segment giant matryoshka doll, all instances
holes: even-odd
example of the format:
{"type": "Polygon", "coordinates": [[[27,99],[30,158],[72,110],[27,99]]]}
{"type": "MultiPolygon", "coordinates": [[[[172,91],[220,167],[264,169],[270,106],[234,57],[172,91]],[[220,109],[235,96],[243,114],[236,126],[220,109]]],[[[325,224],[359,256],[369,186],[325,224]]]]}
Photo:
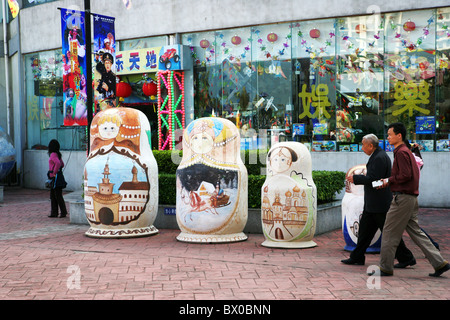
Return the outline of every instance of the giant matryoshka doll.
{"type": "Polygon", "coordinates": [[[93,119],[90,130],[90,151],[84,168],[84,196],[86,217],[91,226],[85,235],[93,237],[120,238],[146,236],[159,232],[153,225],[158,209],[158,168],[150,146],[151,136],[151,129],[147,117],[140,111],[134,109],[121,107],[107,109],[98,113],[93,119]]]}
{"type": "Polygon", "coordinates": [[[317,192],[315,184],[312,178],[312,165],[311,156],[306,146],[298,142],[283,142],[275,145],[271,148],[267,156],[267,176],[261,191],[261,215],[263,231],[266,240],[261,244],[267,247],[290,248],[307,248],[317,246],[313,239],[316,227],[317,205],[317,192]]]}
{"type": "Polygon", "coordinates": [[[182,232],[177,236],[178,241],[204,243],[214,243],[233,242],[246,240],[247,236],[243,232],[248,216],[248,177],[246,168],[240,157],[240,138],[239,131],[233,123],[226,119],[211,117],[194,120],[184,131],[183,138],[183,158],[177,170],[176,189],[177,187],[176,210],[177,223],[182,232]]]}
{"type": "MultiPolygon", "coordinates": [[[[351,183],[346,178],[353,175],[366,175],[366,165],[357,165],[347,171],[345,183],[346,183],[345,192],[342,202],[341,208],[342,212],[342,228],[344,239],[346,244],[343,250],[352,251],[356,248],[359,232],[359,225],[364,207],[364,186],[351,183]]],[[[381,232],[379,229],[374,236],[369,247],[367,248],[366,252],[375,253],[380,252],[381,240],[381,232]]]]}

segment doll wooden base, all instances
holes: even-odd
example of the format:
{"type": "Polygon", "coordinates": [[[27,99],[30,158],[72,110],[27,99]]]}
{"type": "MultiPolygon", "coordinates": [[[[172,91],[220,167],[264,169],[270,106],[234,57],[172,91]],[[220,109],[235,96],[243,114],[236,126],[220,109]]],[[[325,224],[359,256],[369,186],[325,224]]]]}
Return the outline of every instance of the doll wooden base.
{"type": "Polygon", "coordinates": [[[102,229],[91,227],[85,234],[86,236],[94,238],[130,238],[150,236],[159,233],[159,230],[153,226],[148,227],[129,229],[102,229]]]}
{"type": "Polygon", "coordinates": [[[182,242],[201,243],[225,243],[245,241],[248,237],[242,232],[233,234],[217,235],[211,235],[191,234],[182,232],[177,236],[177,240],[182,242]]]}
{"type": "Polygon", "coordinates": [[[260,244],[265,247],[276,248],[296,249],[309,248],[316,247],[317,245],[314,241],[294,242],[278,242],[267,240],[260,244]]]}

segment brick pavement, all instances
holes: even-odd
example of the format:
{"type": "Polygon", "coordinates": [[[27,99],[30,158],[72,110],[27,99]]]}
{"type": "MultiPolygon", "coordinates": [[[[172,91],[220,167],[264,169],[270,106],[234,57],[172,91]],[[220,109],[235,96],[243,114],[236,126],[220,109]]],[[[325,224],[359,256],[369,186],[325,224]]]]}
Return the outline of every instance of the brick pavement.
{"type": "MultiPolygon", "coordinates": [[[[68,219],[49,219],[50,205],[47,191],[5,187],[4,202],[0,204],[0,299],[7,300],[224,300],[407,300],[449,300],[450,271],[439,278],[432,278],[427,275],[434,270],[417,247],[405,235],[405,241],[416,257],[418,264],[411,268],[396,271],[393,277],[381,278],[378,288],[370,289],[368,285],[367,267],[378,264],[379,254],[367,254],[365,266],[347,266],[340,263],[341,259],[348,257],[349,253],[343,250],[344,242],[340,229],[314,238],[318,246],[310,249],[273,249],[260,246],[264,239],[263,234],[250,234],[247,241],[229,244],[189,244],[176,241],[179,230],[162,230],[155,236],[130,239],[95,239],[86,237],[84,233],[89,226],[71,225],[68,219]]],[[[420,215],[421,226],[440,244],[443,257],[450,260],[449,216],[450,209],[422,209],[420,215]]]]}

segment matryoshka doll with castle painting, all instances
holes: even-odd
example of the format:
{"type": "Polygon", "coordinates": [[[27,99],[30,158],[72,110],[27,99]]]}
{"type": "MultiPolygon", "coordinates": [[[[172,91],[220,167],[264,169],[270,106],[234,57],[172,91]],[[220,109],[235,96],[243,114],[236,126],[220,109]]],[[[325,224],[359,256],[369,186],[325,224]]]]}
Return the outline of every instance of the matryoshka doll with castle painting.
{"type": "Polygon", "coordinates": [[[246,168],[240,157],[240,140],[239,131],[233,123],[226,119],[211,117],[194,120],[184,131],[183,140],[183,158],[177,170],[177,187],[176,210],[177,222],[182,232],[177,237],[178,241],[190,242],[217,243],[241,241],[246,240],[247,236],[243,232],[248,216],[247,196],[248,190],[248,178],[246,168]]]}
{"type": "Polygon", "coordinates": [[[158,209],[158,168],[150,146],[150,125],[145,115],[138,110],[120,107],[107,109],[98,113],[93,119],[90,130],[90,150],[84,171],[84,193],[86,217],[91,226],[86,235],[92,237],[99,237],[116,238],[145,236],[158,233],[158,231],[153,225],[158,209]]]}
{"type": "Polygon", "coordinates": [[[283,142],[275,145],[271,148],[267,156],[267,177],[262,189],[261,215],[263,231],[266,240],[261,244],[267,247],[290,248],[307,248],[317,246],[313,239],[316,227],[317,203],[317,191],[312,176],[311,156],[306,146],[298,142],[283,142]]]}

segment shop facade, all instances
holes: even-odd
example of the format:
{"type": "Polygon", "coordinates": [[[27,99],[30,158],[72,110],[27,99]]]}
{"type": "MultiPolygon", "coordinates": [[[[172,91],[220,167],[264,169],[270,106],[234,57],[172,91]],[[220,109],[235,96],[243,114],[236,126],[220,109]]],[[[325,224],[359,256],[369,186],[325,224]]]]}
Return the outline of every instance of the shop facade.
{"type": "MultiPolygon", "coordinates": [[[[196,27],[185,22],[183,30],[168,26],[166,30],[156,27],[160,33],[154,36],[150,28],[137,34],[126,23],[132,24],[125,9],[116,10],[119,54],[141,50],[145,51],[170,45],[179,45],[189,51],[190,67],[182,70],[183,78],[185,125],[198,118],[213,116],[227,118],[240,128],[242,140],[241,149],[266,149],[279,141],[300,141],[312,151],[314,170],[347,170],[356,164],[367,163],[367,157],[361,152],[361,140],[364,135],[374,132],[380,139],[380,146],[392,154],[392,148],[386,141],[387,123],[402,122],[407,127],[410,140],[421,145],[425,163],[421,184],[421,204],[431,206],[448,206],[448,189],[436,190],[436,177],[445,175],[449,157],[450,127],[450,7],[412,6],[405,8],[394,8],[384,1],[369,14],[367,8],[356,8],[347,15],[319,14],[315,17],[292,13],[288,17],[274,11],[271,17],[249,19],[248,23],[242,23],[239,17],[227,24],[219,21],[196,27]]],[[[35,173],[45,169],[46,155],[42,150],[52,138],[57,138],[68,156],[75,158],[69,176],[75,182],[72,189],[81,189],[82,181],[81,170],[87,142],[86,127],[63,127],[62,62],[61,48],[40,48],[26,44],[22,38],[22,46],[29,47],[22,51],[25,84],[24,91],[26,110],[26,137],[24,161],[24,182],[26,186],[39,187],[40,181],[35,173]]],[[[132,95],[124,99],[123,104],[144,111],[152,125],[152,145],[154,149],[167,149],[159,140],[166,141],[158,129],[158,96],[143,94],[143,84],[151,80],[158,83],[158,69],[144,72],[118,72],[121,81],[129,83],[133,89],[132,95]]],[[[31,9],[46,14],[43,10],[65,5],[67,1],[56,1],[23,10],[24,15],[31,15],[31,9]]],[[[135,5],[148,10],[153,2],[133,1],[135,5]]],[[[29,25],[21,21],[21,37],[29,25]]],[[[237,1],[225,1],[232,6],[237,1]]],[[[118,6],[122,1],[112,1],[118,6]]]]}

